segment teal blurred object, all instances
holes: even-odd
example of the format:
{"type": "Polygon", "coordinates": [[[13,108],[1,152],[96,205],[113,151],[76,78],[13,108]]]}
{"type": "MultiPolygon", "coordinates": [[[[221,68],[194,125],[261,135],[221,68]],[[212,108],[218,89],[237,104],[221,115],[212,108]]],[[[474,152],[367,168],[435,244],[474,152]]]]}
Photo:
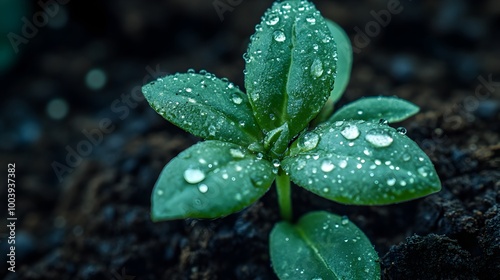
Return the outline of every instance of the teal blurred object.
{"type": "Polygon", "coordinates": [[[23,16],[28,16],[28,5],[26,0],[0,0],[0,75],[5,74],[11,66],[15,63],[16,59],[19,54],[15,52],[9,40],[8,35],[11,32],[20,35],[23,22],[21,20],[23,16]]]}

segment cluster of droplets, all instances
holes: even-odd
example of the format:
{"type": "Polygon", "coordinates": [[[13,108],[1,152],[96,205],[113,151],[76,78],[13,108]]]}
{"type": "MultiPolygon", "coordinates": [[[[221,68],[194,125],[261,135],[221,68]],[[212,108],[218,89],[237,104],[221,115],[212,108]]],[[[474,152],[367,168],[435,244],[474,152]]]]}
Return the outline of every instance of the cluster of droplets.
{"type": "MultiPolygon", "coordinates": [[[[262,23],[256,26],[256,34],[251,36],[251,42],[256,41],[266,34],[271,34],[266,36],[272,36],[272,40],[277,44],[284,44],[291,45],[292,36],[287,34],[285,30],[289,30],[290,19],[292,16],[296,24],[305,24],[311,26],[317,25],[318,22],[323,20],[320,14],[312,4],[306,1],[302,1],[299,3],[277,3],[262,17],[262,23]]],[[[319,58],[315,58],[311,65],[305,67],[304,71],[309,71],[311,76],[315,79],[319,78],[326,80],[324,73],[328,75],[335,75],[335,63],[337,59],[336,53],[329,48],[322,47],[320,43],[327,44],[333,40],[325,24],[320,28],[307,28],[309,33],[304,35],[310,37],[314,34],[319,38],[317,43],[311,44],[310,49],[300,48],[294,49],[295,55],[302,55],[307,54],[313,57],[317,57],[328,58],[323,61],[319,58]]],[[[244,60],[248,64],[256,62],[260,63],[269,57],[264,58],[262,50],[250,47],[248,52],[243,55],[244,60]]],[[[280,63],[284,61],[279,56],[269,60],[280,63]]],[[[257,95],[251,96],[254,101],[260,97],[257,95]]],[[[282,49],[281,53],[285,58],[287,55],[282,49]]],[[[258,84],[258,80],[253,82],[258,84]]],[[[246,69],[243,73],[247,74],[246,69]]]]}
{"type": "Polygon", "coordinates": [[[246,137],[241,130],[242,127],[249,128],[255,131],[259,131],[255,123],[248,123],[243,119],[236,122],[216,110],[209,109],[220,107],[230,108],[233,106],[236,112],[241,109],[247,110],[249,116],[253,116],[248,107],[244,107],[248,99],[245,94],[239,90],[237,86],[230,82],[225,78],[219,79],[214,75],[202,69],[198,74],[194,69],[189,69],[187,73],[178,73],[174,75],[158,79],[154,82],[145,86],[143,91],[151,105],[158,113],[171,122],[196,135],[203,138],[225,140],[231,142],[240,142],[241,137],[246,137]],[[205,124],[200,123],[200,119],[205,120],[205,124]]]}
{"type": "MultiPolygon", "coordinates": [[[[241,182],[242,186],[234,195],[235,201],[241,201],[250,195],[254,188],[262,188],[266,181],[267,183],[272,175],[267,172],[268,168],[265,163],[258,160],[256,161],[246,160],[245,152],[240,148],[234,147],[225,151],[230,154],[222,157],[226,159],[220,161],[216,160],[208,161],[203,156],[203,151],[198,150],[194,153],[182,153],[178,156],[182,159],[189,159],[190,161],[194,158],[193,163],[182,172],[182,178],[185,182],[186,187],[194,186],[198,192],[199,195],[194,198],[192,206],[199,209],[203,207],[204,196],[209,195],[210,199],[215,197],[219,194],[223,181],[234,182],[241,182]],[[246,182],[250,179],[250,187],[246,182]]],[[[165,194],[163,189],[158,189],[157,195],[162,196],[165,194]]]]}
{"type": "MultiPolygon", "coordinates": [[[[393,199],[404,192],[414,193],[417,187],[415,183],[420,179],[433,176],[429,163],[421,156],[412,156],[414,146],[409,143],[399,143],[396,147],[391,148],[396,141],[408,141],[396,135],[406,135],[406,129],[401,127],[395,130],[388,126],[386,120],[382,120],[378,123],[361,121],[338,121],[331,124],[306,133],[298,139],[296,148],[292,149],[291,153],[294,157],[293,164],[286,164],[286,171],[290,173],[294,169],[304,175],[299,178],[301,184],[317,189],[328,197],[332,190],[343,192],[345,188],[350,188],[349,184],[358,185],[377,185],[381,194],[384,199],[393,199]]],[[[342,194],[351,200],[358,201],[360,197],[349,192],[342,194]]]]}

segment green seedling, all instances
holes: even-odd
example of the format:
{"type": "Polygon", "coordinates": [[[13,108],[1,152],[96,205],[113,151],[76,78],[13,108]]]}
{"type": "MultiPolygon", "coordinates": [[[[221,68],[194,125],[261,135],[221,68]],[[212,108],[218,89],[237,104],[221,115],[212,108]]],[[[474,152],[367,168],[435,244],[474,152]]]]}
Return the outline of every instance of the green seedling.
{"type": "Polygon", "coordinates": [[[282,221],[275,226],[270,235],[270,254],[273,268],[280,279],[380,279],[380,269],[377,253],[364,233],[346,218],[323,211],[306,214],[295,221],[292,215],[291,182],[320,196],[343,204],[364,205],[385,205],[414,199],[440,190],[440,181],[430,160],[418,146],[406,136],[404,128],[393,128],[387,124],[406,119],[418,112],[418,107],[406,101],[392,97],[365,98],[344,107],[332,114],[335,103],[343,93],[349,80],[352,58],[350,41],[340,27],[322,17],[311,2],[290,0],[276,3],[266,12],[252,37],[245,59],[245,93],[226,79],[220,79],[204,71],[166,76],[143,87],[143,91],[152,108],[165,118],[181,128],[205,140],[185,150],[167,164],[159,177],[152,194],[152,219],[156,221],[191,218],[219,218],[241,210],[262,197],[275,181],[282,221]]]}

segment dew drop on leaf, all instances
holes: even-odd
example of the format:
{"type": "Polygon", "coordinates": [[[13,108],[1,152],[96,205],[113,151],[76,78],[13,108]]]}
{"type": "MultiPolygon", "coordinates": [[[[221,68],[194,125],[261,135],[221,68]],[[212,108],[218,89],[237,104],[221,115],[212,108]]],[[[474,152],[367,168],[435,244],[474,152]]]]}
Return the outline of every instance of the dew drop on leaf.
{"type": "Polygon", "coordinates": [[[233,93],[232,98],[233,103],[238,105],[242,103],[243,99],[239,96],[235,94],[234,95],[233,93]]]}
{"type": "Polygon", "coordinates": [[[266,24],[270,26],[276,25],[279,22],[280,18],[278,17],[274,17],[266,21],[266,24]]]}
{"type": "Polygon", "coordinates": [[[211,125],[208,127],[208,130],[210,136],[215,136],[216,132],[216,130],[215,126],[211,125]]]}
{"type": "Polygon", "coordinates": [[[321,166],[321,170],[324,172],[328,172],[332,171],[335,167],[335,166],[330,160],[326,160],[322,162],[321,166]]]}
{"type": "Polygon", "coordinates": [[[314,149],[318,144],[320,139],[319,135],[314,132],[309,132],[304,135],[304,136],[299,142],[297,147],[303,151],[308,151],[314,149]]]}
{"type": "Polygon", "coordinates": [[[317,78],[321,77],[324,71],[323,68],[323,64],[320,59],[315,59],[312,64],[311,67],[311,74],[312,76],[317,78]]]}
{"type": "Polygon", "coordinates": [[[314,25],[316,23],[316,19],[312,17],[308,17],[307,19],[306,17],[306,21],[312,25],[314,25]]]}
{"type": "Polygon", "coordinates": [[[191,184],[195,184],[200,182],[205,179],[205,173],[202,171],[198,169],[193,169],[189,168],[184,171],[184,178],[186,181],[187,182],[191,184]]]}
{"type": "Polygon", "coordinates": [[[360,132],[357,126],[355,125],[347,125],[341,132],[341,133],[345,138],[349,140],[353,140],[357,138],[360,134],[360,132]]]}
{"type": "Polygon", "coordinates": [[[405,135],[407,133],[407,129],[403,127],[398,127],[397,130],[397,132],[403,135],[405,135]]]}
{"type": "Polygon", "coordinates": [[[394,186],[396,182],[396,179],[392,178],[391,178],[387,180],[387,185],[390,186],[394,186]]]}
{"type": "Polygon", "coordinates": [[[347,167],[347,163],[348,164],[346,160],[341,160],[339,163],[339,167],[343,169],[347,167]]]}
{"type": "Polygon", "coordinates": [[[427,177],[428,176],[430,171],[429,168],[428,168],[424,166],[423,167],[419,167],[417,170],[420,175],[424,177],[427,177]]]}
{"type": "Polygon", "coordinates": [[[341,220],[341,224],[343,225],[347,225],[349,222],[349,220],[347,216],[342,216],[341,220]]]}
{"type": "Polygon", "coordinates": [[[365,139],[371,144],[376,147],[386,147],[390,146],[393,142],[393,138],[391,136],[386,130],[382,129],[372,129],[366,134],[365,139]]]}
{"type": "Polygon", "coordinates": [[[198,190],[202,193],[206,193],[208,190],[208,186],[205,184],[201,184],[198,186],[198,190]]]}
{"type": "Polygon", "coordinates": [[[273,37],[275,41],[280,42],[284,42],[286,40],[286,36],[283,31],[279,30],[277,30],[273,33],[273,37]]]}
{"type": "Polygon", "coordinates": [[[404,153],[402,156],[403,161],[407,162],[407,161],[411,160],[411,155],[407,153],[404,153]]]}
{"type": "Polygon", "coordinates": [[[385,119],[380,119],[379,122],[379,124],[383,125],[387,125],[388,123],[389,122],[385,119]]]}
{"type": "Polygon", "coordinates": [[[230,149],[230,153],[233,158],[244,158],[244,153],[239,149],[230,149]]]}

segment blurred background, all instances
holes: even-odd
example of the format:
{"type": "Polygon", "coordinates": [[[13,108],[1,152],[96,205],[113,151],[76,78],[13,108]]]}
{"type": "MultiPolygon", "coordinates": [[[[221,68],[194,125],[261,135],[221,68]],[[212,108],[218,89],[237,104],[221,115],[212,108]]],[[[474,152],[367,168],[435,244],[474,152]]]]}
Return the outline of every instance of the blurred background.
{"type": "MultiPolygon", "coordinates": [[[[0,174],[7,179],[7,163],[16,163],[16,275],[6,272],[7,228],[0,226],[0,275],[8,279],[49,279],[157,279],[274,279],[265,254],[269,223],[259,220],[259,215],[250,211],[228,218],[227,222],[181,221],[153,224],[149,220],[149,197],[156,178],[164,164],[178,153],[198,140],[165,121],[150,108],[140,93],[140,86],[161,76],[193,69],[203,69],[230,80],[243,88],[244,53],[260,17],[273,1],[179,0],[150,1],[122,0],[97,1],[57,0],[26,1],[20,0],[0,0],[0,79],[2,101],[0,105],[0,174]],[[261,255],[233,259],[233,264],[212,268],[205,260],[214,256],[209,250],[233,238],[263,241],[261,248],[239,247],[261,255]],[[193,242],[205,250],[193,252],[193,242]]],[[[324,16],[333,20],[343,27],[350,37],[355,50],[351,82],[339,105],[370,95],[398,95],[421,106],[422,116],[405,124],[416,139],[433,160],[440,160],[439,147],[454,139],[456,161],[477,166],[471,155],[482,151],[473,137],[486,128],[484,147],[498,146],[500,98],[500,2],[495,0],[470,1],[460,0],[426,1],[394,0],[336,1],[314,0],[315,4],[324,16]],[[472,133],[460,135],[462,129],[469,129],[472,133]],[[418,131],[419,124],[428,127],[418,131]]],[[[367,222],[359,221],[375,244],[381,257],[412,232],[399,224],[385,238],[367,222]]],[[[469,168],[452,165],[438,169],[441,175],[450,178],[469,168]]],[[[6,220],[7,186],[3,183],[0,192],[2,225],[6,220]]],[[[271,220],[277,219],[273,196],[262,203],[270,214],[271,220]]],[[[490,149],[490,169],[499,167],[497,148],[490,149]]],[[[339,212],[348,212],[340,206],[328,206],[339,212]]],[[[230,257],[229,249],[217,254],[230,257]]]]}

